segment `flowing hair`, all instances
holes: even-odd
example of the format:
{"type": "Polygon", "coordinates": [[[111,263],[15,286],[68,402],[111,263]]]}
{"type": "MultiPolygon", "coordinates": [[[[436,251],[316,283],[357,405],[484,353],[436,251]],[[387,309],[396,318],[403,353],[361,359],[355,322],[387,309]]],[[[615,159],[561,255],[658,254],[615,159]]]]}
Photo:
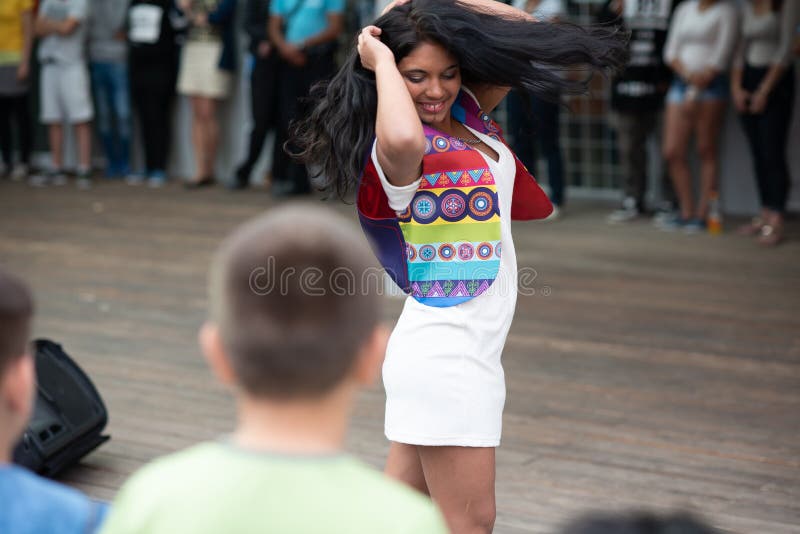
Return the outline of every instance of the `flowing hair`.
{"type": "MultiPolygon", "coordinates": [[[[515,87],[553,101],[561,94],[585,94],[593,71],[619,70],[627,59],[626,36],[616,26],[598,25],[585,27],[567,23],[547,23],[500,16],[478,10],[454,0],[413,0],[389,10],[372,24],[382,29],[380,39],[393,53],[397,63],[423,42],[439,44],[458,60],[463,84],[515,87]],[[563,77],[560,72],[578,67],[589,73],[581,79],[563,77]]],[[[338,72],[330,81],[315,85],[311,91],[312,112],[292,127],[293,156],[310,166],[316,187],[344,199],[358,182],[374,139],[377,102],[375,74],[362,66],[355,46],[338,72]]]]}

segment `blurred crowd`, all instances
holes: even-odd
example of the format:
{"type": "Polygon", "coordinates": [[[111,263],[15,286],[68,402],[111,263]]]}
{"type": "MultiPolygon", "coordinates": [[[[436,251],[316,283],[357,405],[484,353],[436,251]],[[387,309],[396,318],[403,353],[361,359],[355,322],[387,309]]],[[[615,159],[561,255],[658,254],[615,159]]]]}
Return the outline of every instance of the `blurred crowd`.
{"type": "MultiPolygon", "coordinates": [[[[269,132],[275,135],[268,182],[275,196],[300,195],[311,192],[308,171],[286,154],[290,123],[306,112],[303,98],[314,83],[332,76],[337,64],[337,48],[385,7],[384,0],[4,0],[0,8],[0,139],[3,175],[38,186],[66,184],[73,173],[77,187],[92,187],[92,139],[100,140],[107,177],[158,188],[168,181],[172,120],[176,94],[189,98],[194,171],[182,181],[188,189],[223,183],[233,189],[247,189],[269,132]],[[219,104],[231,97],[240,67],[249,73],[251,125],[245,158],[223,176],[214,176],[220,135],[219,104]],[[46,128],[51,163],[34,173],[31,168],[31,145],[37,119],[46,128]],[[64,165],[64,127],[74,130],[77,166],[68,174],[64,165]],[[133,133],[139,133],[144,156],[143,168],[130,163],[133,133]],[[247,52],[238,50],[241,33],[247,34],[247,52]]],[[[800,8],[795,0],[598,0],[594,22],[620,25],[630,36],[630,60],[626,69],[612,80],[609,98],[622,172],[624,196],[620,208],[607,217],[610,223],[624,223],[649,214],[647,145],[654,137],[662,148],[664,173],[658,180],[661,190],[651,196],[669,201],[655,220],[661,228],[694,233],[707,229],[715,231],[719,218],[719,138],[729,104],[734,106],[749,145],[762,211],[738,231],[771,246],[781,241],[790,183],[787,147],[795,88],[793,64],[800,50],[800,8]],[[688,153],[692,142],[698,158],[699,187],[695,187],[688,153]]],[[[546,161],[549,191],[558,217],[565,200],[565,164],[559,141],[559,116],[566,106],[514,90],[507,99],[507,135],[516,154],[537,175],[537,160],[546,161]]],[[[566,0],[512,0],[547,25],[571,21],[566,0]]]]}

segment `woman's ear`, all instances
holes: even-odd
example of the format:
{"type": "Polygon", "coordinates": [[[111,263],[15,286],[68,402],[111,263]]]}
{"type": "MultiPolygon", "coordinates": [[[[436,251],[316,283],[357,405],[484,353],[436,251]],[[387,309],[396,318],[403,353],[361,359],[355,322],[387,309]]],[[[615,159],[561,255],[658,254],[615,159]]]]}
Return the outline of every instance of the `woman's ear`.
{"type": "Polygon", "coordinates": [[[384,360],[389,337],[391,332],[385,325],[379,324],[374,329],[360,349],[357,359],[354,363],[353,377],[360,386],[369,386],[375,383],[379,375],[384,360]]]}
{"type": "Polygon", "coordinates": [[[236,381],[235,374],[231,365],[229,357],[224,348],[218,326],[211,322],[205,322],[198,333],[198,340],[204,356],[216,378],[222,383],[230,386],[235,385],[236,381]]]}

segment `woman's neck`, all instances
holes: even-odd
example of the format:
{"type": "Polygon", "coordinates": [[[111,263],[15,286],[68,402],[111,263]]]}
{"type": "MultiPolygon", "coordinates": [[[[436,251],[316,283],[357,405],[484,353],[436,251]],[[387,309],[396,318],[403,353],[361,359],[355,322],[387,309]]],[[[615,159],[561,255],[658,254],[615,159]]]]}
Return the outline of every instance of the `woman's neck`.
{"type": "Polygon", "coordinates": [[[772,0],[751,0],[752,9],[754,14],[759,15],[763,15],[770,12],[772,8],[772,0]]]}
{"type": "Polygon", "coordinates": [[[699,0],[698,7],[700,11],[703,11],[711,7],[715,4],[717,0],[699,0]]]}

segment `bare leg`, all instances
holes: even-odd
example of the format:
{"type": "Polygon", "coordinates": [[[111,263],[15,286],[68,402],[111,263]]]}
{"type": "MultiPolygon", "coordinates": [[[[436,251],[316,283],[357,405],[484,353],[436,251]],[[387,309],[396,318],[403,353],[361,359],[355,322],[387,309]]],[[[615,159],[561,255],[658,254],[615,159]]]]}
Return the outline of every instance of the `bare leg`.
{"type": "Polygon", "coordinates": [[[49,143],[51,152],[52,164],[54,170],[62,170],[63,162],[63,126],[59,123],[54,123],[49,125],[48,130],[49,143]]]}
{"type": "Polygon", "coordinates": [[[195,167],[195,174],[192,181],[198,181],[204,177],[204,165],[205,157],[203,153],[204,140],[205,138],[204,124],[202,120],[202,103],[203,97],[195,96],[190,97],[192,112],[192,140],[194,153],[195,167]]]}
{"type": "Polygon", "coordinates": [[[214,166],[218,141],[218,126],[216,122],[216,101],[212,98],[196,96],[192,100],[193,104],[194,122],[197,126],[197,133],[193,132],[193,139],[195,143],[195,159],[197,168],[194,180],[197,181],[209,178],[214,175],[214,166]]]}
{"type": "Polygon", "coordinates": [[[488,534],[492,532],[496,515],[495,494],[495,448],[459,447],[428,447],[418,446],[418,450],[426,482],[432,498],[441,509],[451,531],[455,534],[488,534]]]}
{"type": "Polygon", "coordinates": [[[701,193],[696,212],[696,218],[704,220],[707,214],[708,205],[712,192],[718,190],[719,157],[718,145],[720,131],[727,105],[727,101],[717,100],[699,102],[696,127],[697,137],[697,148],[700,159],[701,177],[701,193]]]}
{"type": "Polygon", "coordinates": [[[666,109],[663,148],[663,155],[668,164],[675,191],[679,201],[682,218],[687,219],[692,217],[693,211],[693,201],[691,175],[687,160],[687,146],[692,127],[692,123],[682,104],[678,103],[669,103],[666,109]]]}
{"type": "Polygon", "coordinates": [[[206,102],[204,111],[205,133],[206,134],[204,151],[206,158],[204,164],[206,171],[205,176],[214,176],[215,165],[219,134],[219,127],[217,122],[216,113],[217,103],[215,99],[208,98],[206,102]]]}
{"type": "Polygon", "coordinates": [[[393,442],[391,442],[390,448],[385,467],[385,474],[408,485],[424,494],[429,495],[429,491],[426,483],[418,450],[418,446],[393,442]]]}
{"type": "Polygon", "coordinates": [[[78,148],[79,169],[86,170],[91,170],[91,122],[83,122],[75,125],[75,129],[78,148]]]}

